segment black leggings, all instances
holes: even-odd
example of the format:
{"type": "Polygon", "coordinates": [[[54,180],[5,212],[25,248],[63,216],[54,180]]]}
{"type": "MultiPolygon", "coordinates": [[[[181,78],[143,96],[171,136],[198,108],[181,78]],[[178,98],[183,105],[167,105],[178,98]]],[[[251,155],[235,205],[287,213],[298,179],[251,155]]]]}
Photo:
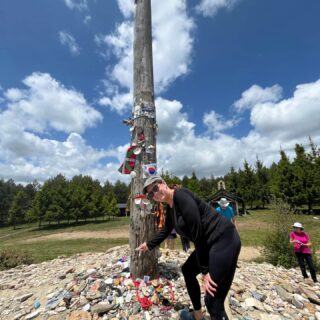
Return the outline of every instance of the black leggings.
{"type": "Polygon", "coordinates": [[[306,270],[305,262],[306,262],[309,268],[311,276],[314,282],[317,282],[316,272],[313,263],[312,256],[313,255],[300,252],[295,252],[302,274],[304,278],[308,278],[308,276],[306,270]]]}
{"type": "MultiPolygon", "coordinates": [[[[228,318],[224,308],[224,301],[231,286],[234,275],[241,246],[239,235],[235,228],[231,228],[226,230],[216,242],[209,248],[209,271],[212,279],[217,285],[217,290],[214,297],[208,294],[205,297],[205,303],[212,320],[228,320],[228,318]]],[[[196,256],[196,252],[194,251],[182,266],[182,272],[184,276],[187,289],[192,303],[195,310],[201,310],[201,293],[199,284],[196,278],[200,271],[196,256]]]]}

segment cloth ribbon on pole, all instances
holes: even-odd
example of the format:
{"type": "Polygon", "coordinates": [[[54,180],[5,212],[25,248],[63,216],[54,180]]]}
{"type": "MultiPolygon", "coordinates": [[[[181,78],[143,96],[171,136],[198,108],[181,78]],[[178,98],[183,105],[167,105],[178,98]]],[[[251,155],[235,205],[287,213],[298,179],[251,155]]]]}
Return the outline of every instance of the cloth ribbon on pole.
{"type": "Polygon", "coordinates": [[[130,146],[127,151],[126,153],[126,157],[124,162],[120,167],[118,170],[121,174],[129,174],[134,170],[136,158],[136,155],[141,152],[141,148],[140,148],[137,146],[130,146]]]}

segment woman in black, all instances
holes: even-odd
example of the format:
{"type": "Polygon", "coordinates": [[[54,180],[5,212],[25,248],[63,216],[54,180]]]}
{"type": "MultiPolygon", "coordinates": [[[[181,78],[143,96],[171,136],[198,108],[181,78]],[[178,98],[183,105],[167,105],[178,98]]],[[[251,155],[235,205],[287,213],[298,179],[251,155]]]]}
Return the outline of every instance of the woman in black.
{"type": "Polygon", "coordinates": [[[227,320],[228,318],[224,308],[224,301],[231,286],[235,271],[238,257],[241,245],[239,236],[233,224],[190,191],[186,189],[182,188],[174,190],[169,188],[162,178],[158,176],[152,176],[147,179],[144,185],[144,192],[148,198],[158,202],[163,202],[167,203],[166,219],[164,228],[150,241],[141,244],[136,250],[143,252],[154,249],[157,246],[167,237],[174,227],[179,235],[187,238],[194,243],[195,249],[182,266],[182,272],[184,276],[187,289],[194,308],[194,312],[190,313],[184,310],[180,313],[180,319],[187,320],[199,320],[203,318],[201,307],[201,291],[196,276],[201,273],[203,278],[203,286],[205,293],[205,303],[212,320],[227,320]]]}

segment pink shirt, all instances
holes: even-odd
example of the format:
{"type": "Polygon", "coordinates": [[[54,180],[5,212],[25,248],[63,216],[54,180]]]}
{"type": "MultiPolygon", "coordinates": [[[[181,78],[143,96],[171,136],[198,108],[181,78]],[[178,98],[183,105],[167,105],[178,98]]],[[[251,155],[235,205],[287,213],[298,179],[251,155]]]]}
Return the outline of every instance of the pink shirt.
{"type": "Polygon", "coordinates": [[[291,232],[290,234],[290,238],[293,240],[297,240],[301,242],[302,242],[302,244],[298,243],[294,243],[294,251],[303,253],[310,254],[312,253],[309,247],[304,245],[302,245],[308,243],[310,239],[308,234],[304,232],[291,232]]]}

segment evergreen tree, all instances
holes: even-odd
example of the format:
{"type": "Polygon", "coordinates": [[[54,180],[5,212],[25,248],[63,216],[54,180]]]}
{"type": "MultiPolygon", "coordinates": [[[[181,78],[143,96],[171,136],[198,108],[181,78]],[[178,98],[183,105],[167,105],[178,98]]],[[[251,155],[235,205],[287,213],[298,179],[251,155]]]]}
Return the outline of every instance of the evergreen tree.
{"type": "Polygon", "coordinates": [[[55,221],[59,224],[62,219],[67,218],[65,213],[68,206],[68,200],[67,202],[68,194],[68,183],[63,175],[60,174],[53,178],[49,180],[45,183],[47,183],[46,194],[49,199],[48,205],[46,209],[45,220],[51,222],[55,221]]]}
{"type": "Polygon", "coordinates": [[[188,182],[187,187],[189,190],[195,193],[199,196],[203,196],[202,195],[200,191],[200,185],[197,177],[196,176],[195,172],[193,170],[192,175],[188,182]]]}
{"type": "Polygon", "coordinates": [[[12,179],[7,180],[9,181],[0,180],[0,226],[3,225],[7,224],[8,220],[9,210],[14,196],[19,189],[12,179]]]}
{"type": "Polygon", "coordinates": [[[239,192],[240,190],[242,196],[246,202],[250,204],[250,207],[252,210],[254,201],[258,198],[256,197],[257,189],[257,181],[254,172],[251,167],[246,160],[245,162],[244,160],[244,171],[240,170],[239,172],[240,180],[239,178],[240,184],[239,192]]]}
{"type": "Polygon", "coordinates": [[[294,175],[292,166],[285,152],[281,149],[280,154],[281,158],[279,162],[275,172],[273,186],[274,184],[275,197],[279,197],[289,204],[292,208],[294,205],[293,199],[294,195],[293,184],[294,179],[294,175]]]}
{"type": "Polygon", "coordinates": [[[182,183],[180,179],[176,176],[175,176],[171,173],[168,172],[170,171],[162,171],[161,176],[169,186],[176,185],[182,185],[182,183]]]}
{"type": "Polygon", "coordinates": [[[82,175],[77,175],[72,178],[68,186],[68,192],[70,201],[69,206],[70,219],[74,219],[78,224],[79,219],[80,219],[85,216],[85,208],[86,194],[85,189],[83,185],[83,179],[82,175]]]}
{"type": "Polygon", "coordinates": [[[236,172],[234,167],[232,166],[230,169],[230,171],[224,178],[226,185],[226,189],[230,192],[238,196],[240,184],[240,176],[238,172],[236,172]]]}
{"type": "Polygon", "coordinates": [[[102,208],[102,188],[98,180],[94,180],[96,181],[92,181],[92,191],[90,199],[91,203],[91,209],[90,216],[95,218],[96,221],[98,217],[103,215],[102,208]]]}
{"type": "Polygon", "coordinates": [[[47,191],[48,187],[46,183],[44,183],[44,184],[41,188],[37,193],[32,203],[32,207],[28,210],[26,215],[29,222],[35,221],[39,221],[38,222],[39,229],[41,227],[43,220],[44,222],[44,217],[49,204],[49,199],[47,196],[47,191]]]}
{"type": "Polygon", "coordinates": [[[319,204],[320,202],[320,149],[316,147],[310,139],[311,150],[312,150],[311,154],[310,155],[312,164],[314,180],[314,202],[319,204]]]}
{"type": "Polygon", "coordinates": [[[199,185],[200,193],[199,191],[199,196],[200,196],[204,199],[208,199],[213,193],[215,188],[214,187],[214,180],[213,178],[209,179],[205,178],[201,178],[198,183],[199,185]]]}
{"type": "Polygon", "coordinates": [[[130,194],[130,189],[128,185],[124,183],[119,180],[117,180],[113,188],[113,190],[111,190],[115,195],[118,203],[127,203],[128,198],[130,194]]]}
{"type": "Polygon", "coordinates": [[[274,162],[273,162],[270,167],[269,169],[268,167],[269,182],[270,192],[272,196],[273,196],[277,195],[279,198],[279,195],[277,183],[278,178],[277,175],[278,164],[274,162]]]}
{"type": "Polygon", "coordinates": [[[294,177],[292,188],[293,188],[293,195],[292,200],[294,205],[299,206],[303,204],[307,204],[309,211],[312,210],[313,205],[316,197],[317,189],[315,185],[315,165],[311,155],[307,155],[303,146],[297,144],[295,148],[296,157],[295,158],[292,165],[293,169],[294,177]]]}
{"type": "Polygon", "coordinates": [[[257,196],[259,203],[259,207],[261,204],[262,208],[265,208],[265,204],[269,202],[270,195],[269,186],[269,179],[268,172],[267,168],[263,165],[262,161],[260,161],[257,157],[256,165],[256,169],[257,189],[257,196]]]}
{"type": "Polygon", "coordinates": [[[188,176],[185,175],[182,179],[181,182],[182,186],[186,188],[188,187],[189,180],[188,176]]]}
{"type": "Polygon", "coordinates": [[[109,192],[106,196],[107,210],[108,210],[107,212],[109,215],[116,216],[120,214],[120,208],[119,210],[118,205],[116,197],[114,193],[113,192],[109,192]]]}
{"type": "Polygon", "coordinates": [[[108,192],[113,192],[114,188],[112,183],[107,180],[107,182],[106,180],[103,187],[103,191],[106,195],[108,192]]]}
{"type": "Polygon", "coordinates": [[[63,175],[60,174],[55,177],[48,180],[44,183],[42,187],[37,193],[31,207],[28,211],[28,216],[29,220],[35,220],[35,219],[39,221],[39,226],[40,228],[43,221],[47,221],[50,223],[55,220],[59,225],[59,222],[66,217],[65,213],[68,207],[68,194],[67,181],[63,175]]]}
{"type": "Polygon", "coordinates": [[[13,225],[13,229],[16,229],[17,224],[25,222],[25,217],[28,206],[28,199],[26,193],[23,191],[18,191],[15,195],[12,202],[11,206],[9,210],[9,223],[13,225]]]}

